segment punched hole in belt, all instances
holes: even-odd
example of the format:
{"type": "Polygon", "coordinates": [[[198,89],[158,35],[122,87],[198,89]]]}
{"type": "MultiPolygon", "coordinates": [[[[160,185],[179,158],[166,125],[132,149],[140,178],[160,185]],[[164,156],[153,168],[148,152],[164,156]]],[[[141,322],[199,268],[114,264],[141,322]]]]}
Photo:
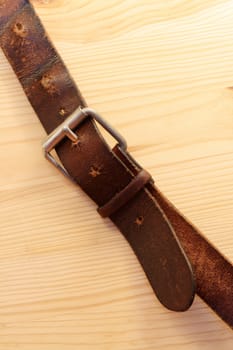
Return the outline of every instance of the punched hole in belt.
{"type": "Polygon", "coordinates": [[[101,167],[93,166],[90,168],[89,175],[90,175],[94,178],[95,178],[100,175],[101,175],[101,167]]]}
{"type": "Polygon", "coordinates": [[[65,117],[67,112],[66,112],[65,108],[61,107],[59,111],[59,115],[62,117],[65,117]]]}
{"type": "Polygon", "coordinates": [[[27,33],[27,30],[23,24],[19,22],[17,22],[14,26],[13,30],[16,35],[22,38],[26,37],[27,33]]]}
{"type": "Polygon", "coordinates": [[[136,223],[139,227],[140,226],[143,224],[144,218],[144,217],[140,215],[140,216],[137,217],[135,221],[135,225],[136,223]]]}

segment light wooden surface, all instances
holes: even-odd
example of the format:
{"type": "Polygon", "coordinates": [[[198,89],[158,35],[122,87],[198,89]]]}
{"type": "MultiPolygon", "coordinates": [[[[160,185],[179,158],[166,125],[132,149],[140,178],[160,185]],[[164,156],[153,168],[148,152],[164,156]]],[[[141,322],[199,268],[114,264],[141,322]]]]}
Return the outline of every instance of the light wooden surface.
{"type": "MultiPolygon", "coordinates": [[[[233,1],[173,0],[107,0],[42,0],[33,2],[50,35],[90,105],[104,115],[127,138],[132,155],[152,173],[158,185],[175,205],[233,262],[233,89],[233,12],[233,1]]],[[[181,349],[196,350],[233,349],[233,332],[197,297],[190,311],[180,314],[170,312],[163,308],[156,299],[133,253],[115,227],[107,220],[102,220],[95,211],[95,206],[82,192],[67,181],[43,159],[40,142],[44,137],[44,132],[1,51],[0,53],[0,89],[1,107],[0,130],[0,185],[1,201],[0,220],[1,224],[0,247],[0,350],[160,350],[181,349]]]]}

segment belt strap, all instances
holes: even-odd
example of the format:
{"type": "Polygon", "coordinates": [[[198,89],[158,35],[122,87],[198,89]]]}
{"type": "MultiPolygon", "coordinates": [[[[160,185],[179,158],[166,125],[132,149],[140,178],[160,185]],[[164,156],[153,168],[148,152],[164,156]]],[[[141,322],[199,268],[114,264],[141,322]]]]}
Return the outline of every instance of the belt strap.
{"type": "Polygon", "coordinates": [[[67,174],[96,202],[100,214],[105,217],[109,216],[125,237],[135,252],[158,298],[162,304],[172,310],[181,311],[187,310],[192,303],[195,292],[231,327],[233,327],[233,266],[197,231],[157,189],[150,176],[129,154],[121,137],[96,114],[89,109],[60,57],[47,36],[43,27],[32,6],[28,0],[0,0],[0,45],[13,68],[28,98],[47,133],[53,133],[46,145],[46,156],[67,174]],[[102,136],[94,120],[102,124],[120,142],[111,150],[102,136]],[[54,146],[61,163],[59,166],[49,152],[54,146]]]}

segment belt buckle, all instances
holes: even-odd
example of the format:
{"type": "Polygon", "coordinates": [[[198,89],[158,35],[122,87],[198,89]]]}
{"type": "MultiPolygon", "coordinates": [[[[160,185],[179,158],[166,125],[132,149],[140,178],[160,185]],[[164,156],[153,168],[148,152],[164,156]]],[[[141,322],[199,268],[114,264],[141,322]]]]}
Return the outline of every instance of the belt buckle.
{"type": "Polygon", "coordinates": [[[73,180],[65,168],[55,159],[51,153],[60,142],[67,136],[72,142],[76,142],[78,140],[78,136],[74,133],[73,129],[77,128],[78,125],[83,122],[86,118],[91,117],[96,121],[117,141],[120,148],[125,151],[127,150],[127,145],[126,141],[121,134],[106,121],[103,117],[98,114],[95,110],[88,107],[84,108],[79,107],[61,124],[51,133],[48,136],[42,146],[45,158],[51,162],[61,173],[71,180],[73,180]]]}

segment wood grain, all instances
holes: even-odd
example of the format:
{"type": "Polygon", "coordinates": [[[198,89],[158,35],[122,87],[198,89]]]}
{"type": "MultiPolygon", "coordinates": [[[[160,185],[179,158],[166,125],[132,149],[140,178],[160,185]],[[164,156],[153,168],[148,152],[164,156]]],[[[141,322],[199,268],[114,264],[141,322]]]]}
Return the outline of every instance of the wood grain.
{"type": "MultiPolygon", "coordinates": [[[[131,152],[153,175],[159,187],[180,210],[204,232],[205,236],[233,262],[233,89],[233,24],[233,1],[169,0],[162,1],[132,0],[117,1],[85,0],[32,1],[50,35],[90,105],[98,110],[127,138],[131,152]]],[[[4,56],[0,51],[0,88],[1,108],[0,131],[0,184],[1,202],[0,219],[1,225],[0,248],[0,350],[156,350],[185,349],[194,350],[233,349],[233,333],[198,297],[190,311],[180,314],[170,312],[162,307],[156,299],[133,253],[115,227],[107,220],[102,220],[95,211],[95,206],[82,192],[67,181],[43,159],[40,141],[46,136],[4,56]]]]}

